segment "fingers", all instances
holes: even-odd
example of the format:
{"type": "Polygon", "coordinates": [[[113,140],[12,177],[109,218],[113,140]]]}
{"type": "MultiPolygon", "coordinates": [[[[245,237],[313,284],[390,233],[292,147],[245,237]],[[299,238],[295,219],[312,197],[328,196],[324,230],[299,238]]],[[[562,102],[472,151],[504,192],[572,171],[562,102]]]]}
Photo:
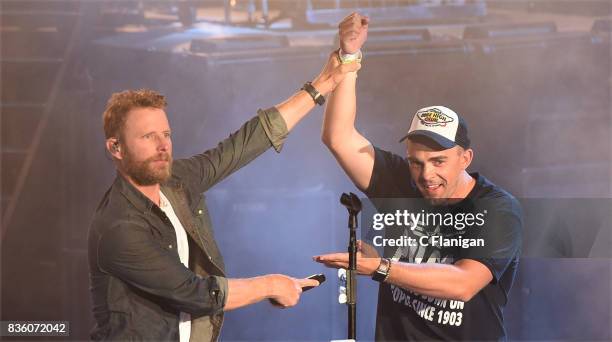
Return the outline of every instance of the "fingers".
{"type": "Polygon", "coordinates": [[[345,28],[349,26],[367,26],[369,23],[369,17],[360,14],[356,12],[353,12],[347,16],[342,20],[338,26],[339,29],[345,28]]]}
{"type": "Polygon", "coordinates": [[[283,309],[287,308],[288,306],[282,304],[276,300],[274,299],[269,299],[270,304],[278,308],[283,309]]]}
{"type": "Polygon", "coordinates": [[[347,268],[348,266],[348,257],[345,259],[340,259],[333,257],[334,258],[329,258],[326,256],[316,256],[312,258],[316,262],[320,263],[329,268],[347,268]]]}
{"type": "Polygon", "coordinates": [[[349,72],[352,72],[360,70],[361,66],[361,63],[357,61],[354,61],[354,62],[343,64],[340,67],[340,72],[343,74],[345,74],[349,72]]]}
{"type": "Polygon", "coordinates": [[[322,263],[327,262],[348,262],[348,253],[330,253],[332,254],[327,254],[315,256],[313,258],[314,261],[322,263]]]}
{"type": "Polygon", "coordinates": [[[333,69],[341,65],[342,64],[340,58],[339,60],[338,50],[334,50],[329,54],[328,59],[328,61],[324,69],[326,70],[333,71],[333,69]]]}
{"type": "Polygon", "coordinates": [[[320,285],[320,284],[317,280],[304,278],[302,279],[296,279],[300,287],[300,289],[304,287],[316,287],[320,285]]]}
{"type": "Polygon", "coordinates": [[[325,266],[329,268],[348,268],[348,253],[335,253],[331,254],[321,255],[313,257],[313,260],[319,263],[321,263],[325,266]]]}
{"type": "Polygon", "coordinates": [[[275,306],[283,308],[286,308],[294,306],[299,302],[300,296],[302,292],[302,288],[299,280],[282,274],[272,275],[274,282],[272,286],[273,290],[273,294],[270,299],[270,302],[275,306]]]}
{"type": "Polygon", "coordinates": [[[321,262],[325,267],[329,268],[338,269],[342,268],[343,269],[348,269],[349,267],[348,262],[332,262],[328,261],[326,262],[321,262]]]}
{"type": "Polygon", "coordinates": [[[294,287],[297,293],[297,296],[296,301],[294,305],[298,303],[300,297],[302,292],[302,287],[300,284],[300,279],[293,278],[294,287]]]}
{"type": "Polygon", "coordinates": [[[357,27],[352,26],[344,28],[341,28],[339,32],[339,36],[344,40],[353,40],[358,38],[360,33],[362,32],[362,29],[357,27]]]}
{"type": "Polygon", "coordinates": [[[350,63],[342,64],[337,67],[333,71],[331,77],[333,84],[332,91],[339,84],[341,83],[349,72],[355,72],[361,69],[361,65],[359,62],[355,61],[350,63]]]}
{"type": "Polygon", "coordinates": [[[344,28],[340,28],[339,35],[344,38],[356,38],[361,31],[361,28],[352,25],[344,28]]]}
{"type": "Polygon", "coordinates": [[[350,23],[355,16],[359,14],[356,12],[352,12],[352,13],[343,18],[339,25],[338,26],[339,28],[347,23],[350,23]]]}
{"type": "Polygon", "coordinates": [[[357,39],[363,30],[366,29],[369,23],[369,18],[361,15],[357,13],[353,13],[346,17],[338,26],[339,30],[339,34],[342,39],[348,40],[352,40],[357,39]]]}
{"type": "Polygon", "coordinates": [[[369,22],[369,18],[366,17],[355,12],[346,17],[338,26],[339,30],[340,46],[343,52],[352,54],[359,51],[367,38],[367,34],[369,22]]]}

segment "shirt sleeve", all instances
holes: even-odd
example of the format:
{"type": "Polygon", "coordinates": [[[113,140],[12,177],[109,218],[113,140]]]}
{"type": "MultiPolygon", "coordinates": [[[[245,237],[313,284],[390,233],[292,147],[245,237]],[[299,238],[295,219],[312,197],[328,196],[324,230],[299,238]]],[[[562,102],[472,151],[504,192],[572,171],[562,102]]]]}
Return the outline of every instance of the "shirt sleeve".
{"type": "Polygon", "coordinates": [[[243,124],[241,128],[219,143],[216,147],[187,159],[177,159],[173,165],[173,172],[190,184],[197,193],[202,193],[228,176],[253,160],[272,146],[279,153],[288,134],[286,123],[276,108],[271,108],[258,111],[258,115],[243,124]]]}
{"type": "Polygon", "coordinates": [[[103,233],[99,238],[97,244],[97,255],[98,265],[101,270],[145,292],[158,297],[166,304],[177,310],[194,315],[210,315],[220,313],[225,305],[227,291],[227,279],[217,276],[210,276],[200,277],[184,266],[171,248],[167,249],[159,241],[155,241],[147,230],[137,224],[123,221],[103,233]]]}
{"type": "Polygon", "coordinates": [[[404,158],[374,146],[375,156],[374,165],[370,182],[367,188],[363,192],[370,198],[398,198],[405,197],[414,193],[414,189],[410,175],[408,162],[404,158]]]}
{"type": "Polygon", "coordinates": [[[520,256],[522,243],[522,230],[523,222],[522,211],[516,199],[503,199],[483,200],[476,211],[481,213],[486,211],[484,218],[484,223],[482,227],[468,227],[464,238],[473,239],[482,239],[484,245],[466,248],[459,248],[458,258],[455,259],[455,262],[462,259],[470,259],[478,261],[485,265],[491,272],[495,282],[499,281],[508,268],[511,263],[520,256]]]}
{"type": "Polygon", "coordinates": [[[228,283],[228,279],[224,277],[215,276],[216,279],[219,286],[219,291],[220,291],[219,295],[222,299],[222,309],[223,307],[224,309],[227,304],[227,296],[229,289],[228,283]]]}

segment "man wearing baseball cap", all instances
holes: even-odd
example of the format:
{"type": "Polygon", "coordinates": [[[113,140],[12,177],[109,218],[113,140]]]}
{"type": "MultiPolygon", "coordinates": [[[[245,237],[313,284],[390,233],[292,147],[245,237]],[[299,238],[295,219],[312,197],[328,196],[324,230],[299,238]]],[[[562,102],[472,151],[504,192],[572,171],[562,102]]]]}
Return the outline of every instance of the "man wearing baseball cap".
{"type": "MultiPolygon", "coordinates": [[[[452,110],[443,106],[433,106],[420,109],[414,115],[407,133],[400,141],[406,145],[406,159],[376,147],[355,129],[354,123],[356,112],[356,72],[349,74],[329,96],[323,126],[322,139],[354,184],[370,198],[379,211],[385,210],[376,204],[378,199],[402,198],[421,199],[437,212],[465,215],[482,214],[484,226],[463,228],[459,223],[429,225],[422,220],[416,221],[414,227],[404,230],[404,234],[417,238],[417,244],[386,248],[382,259],[368,244],[360,243],[357,271],[380,282],[375,336],[377,340],[396,341],[407,340],[503,340],[508,338],[504,326],[503,312],[517,270],[521,247],[522,214],[517,199],[480,174],[466,172],[474,156],[468,135],[468,127],[464,119],[452,110]],[[446,239],[483,241],[483,246],[469,243],[449,246],[423,243],[436,236],[446,239]],[[487,203],[488,210],[478,212],[478,203],[487,203]]],[[[349,60],[355,56],[361,57],[360,49],[366,39],[369,19],[354,12],[339,25],[341,48],[339,52],[339,60],[349,60]]],[[[317,256],[313,259],[330,267],[348,268],[348,253],[335,253],[317,256]]]]}

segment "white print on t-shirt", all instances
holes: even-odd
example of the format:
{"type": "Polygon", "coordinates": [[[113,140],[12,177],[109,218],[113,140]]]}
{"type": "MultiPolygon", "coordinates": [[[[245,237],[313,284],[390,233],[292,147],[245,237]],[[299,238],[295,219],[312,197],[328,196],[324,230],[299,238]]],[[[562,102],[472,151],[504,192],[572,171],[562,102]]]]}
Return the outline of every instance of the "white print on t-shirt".
{"type": "MultiPolygon", "coordinates": [[[[390,286],[393,301],[413,309],[421,318],[431,322],[444,325],[461,326],[463,319],[463,315],[462,311],[465,303],[461,301],[441,299],[415,293],[393,285],[390,286]]],[[[450,255],[442,256],[441,249],[435,246],[422,246],[419,243],[415,246],[402,246],[397,249],[392,258],[393,260],[411,263],[439,263],[450,264],[454,261],[450,255]]],[[[404,235],[408,236],[412,235],[417,237],[439,235],[441,234],[439,225],[434,229],[429,231],[421,225],[417,225],[411,232],[404,228],[404,235]]]]}
{"type": "MultiPolygon", "coordinates": [[[[400,260],[405,262],[414,263],[420,263],[424,262],[431,263],[451,263],[452,259],[442,255],[442,251],[440,247],[434,244],[422,245],[421,243],[399,247],[395,252],[391,260],[397,261],[400,260]]],[[[404,229],[403,235],[407,237],[412,237],[419,242],[421,237],[426,236],[430,237],[432,236],[443,235],[439,226],[437,226],[433,229],[429,230],[421,225],[417,225],[415,229],[411,230],[407,228],[404,229]]]]}
{"type": "Polygon", "coordinates": [[[455,326],[461,326],[463,319],[463,315],[462,311],[465,303],[462,301],[441,299],[419,294],[401,288],[390,284],[393,301],[411,308],[422,318],[428,321],[439,324],[455,326]]]}

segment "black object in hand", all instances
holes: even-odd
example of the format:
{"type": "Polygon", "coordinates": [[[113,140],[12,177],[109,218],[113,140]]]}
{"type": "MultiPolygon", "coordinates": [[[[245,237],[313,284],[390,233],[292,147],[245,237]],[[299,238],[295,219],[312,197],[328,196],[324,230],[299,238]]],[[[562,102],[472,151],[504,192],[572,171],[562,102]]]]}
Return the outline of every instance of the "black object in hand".
{"type": "MultiPolygon", "coordinates": [[[[309,279],[313,279],[319,282],[319,285],[323,283],[326,279],[325,275],[323,274],[315,274],[308,277],[306,278],[309,279]]],[[[270,302],[274,305],[283,307],[282,306],[277,300],[273,299],[269,299],[270,302]]],[[[317,286],[304,286],[306,287],[302,287],[302,292],[303,292],[307,291],[317,286]]]]}
{"type": "MultiPolygon", "coordinates": [[[[320,286],[326,279],[326,278],[324,274],[315,274],[305,278],[308,279],[312,279],[318,281],[320,286]]],[[[304,286],[306,287],[302,287],[302,292],[308,291],[309,290],[315,287],[316,286],[304,286]]]]}

